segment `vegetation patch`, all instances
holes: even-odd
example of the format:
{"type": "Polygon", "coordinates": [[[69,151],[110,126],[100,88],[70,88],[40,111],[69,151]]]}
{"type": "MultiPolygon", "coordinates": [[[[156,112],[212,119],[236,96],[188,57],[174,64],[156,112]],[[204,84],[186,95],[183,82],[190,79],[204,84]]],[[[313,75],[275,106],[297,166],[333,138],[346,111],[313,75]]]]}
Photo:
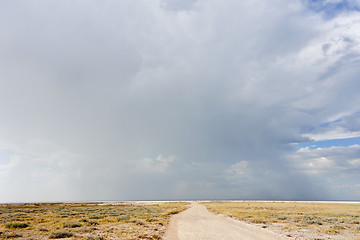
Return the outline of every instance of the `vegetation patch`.
{"type": "Polygon", "coordinates": [[[5,224],[5,227],[9,229],[14,229],[25,228],[29,227],[29,224],[28,223],[20,222],[12,222],[5,224]]]}
{"type": "Polygon", "coordinates": [[[50,235],[51,240],[52,239],[67,238],[72,237],[74,234],[70,232],[62,231],[57,231],[59,232],[55,232],[50,235]]]}
{"type": "Polygon", "coordinates": [[[119,221],[126,221],[130,219],[131,218],[127,215],[123,215],[125,216],[120,216],[116,219],[119,221]]]}
{"type": "Polygon", "coordinates": [[[6,239],[17,238],[22,237],[22,235],[17,233],[2,233],[4,234],[0,234],[0,236],[2,239],[6,239]]]}
{"type": "Polygon", "coordinates": [[[176,202],[154,203],[146,203],[142,204],[136,203],[116,202],[112,203],[104,202],[100,202],[90,203],[39,203],[17,204],[0,204],[0,239],[14,238],[29,239],[56,239],[61,238],[84,239],[125,239],[132,240],[139,239],[141,235],[143,239],[161,239],[172,213],[180,212],[188,208],[188,203],[176,202]]]}
{"type": "Polygon", "coordinates": [[[66,228],[77,228],[83,226],[79,223],[73,222],[67,222],[63,224],[63,227],[66,228]]]}
{"type": "MultiPolygon", "coordinates": [[[[206,202],[202,203],[212,212],[216,214],[220,214],[251,223],[260,224],[265,224],[265,226],[273,226],[289,232],[302,232],[299,236],[305,232],[311,232],[316,235],[318,233],[330,235],[328,236],[319,236],[318,239],[324,239],[333,238],[333,235],[342,235],[349,239],[360,239],[360,204],[350,203],[337,203],[307,202],[269,202],[247,201],[241,201],[237,202],[206,202]]],[[[299,239],[306,239],[306,237],[299,237],[299,239]]]]}

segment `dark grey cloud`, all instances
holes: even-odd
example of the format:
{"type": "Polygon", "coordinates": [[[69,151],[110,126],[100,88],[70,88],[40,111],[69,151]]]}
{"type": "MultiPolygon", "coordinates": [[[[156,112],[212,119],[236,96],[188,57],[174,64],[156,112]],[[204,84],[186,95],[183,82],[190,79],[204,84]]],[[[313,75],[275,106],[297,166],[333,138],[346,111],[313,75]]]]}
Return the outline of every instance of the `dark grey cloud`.
{"type": "MultiPolygon", "coordinates": [[[[324,175],[314,176],[298,170],[288,156],[296,153],[294,143],[310,140],[305,134],[303,129],[313,129],[306,134],[317,134],[317,125],[346,116],[354,116],[360,109],[355,103],[359,98],[358,87],[358,15],[354,13],[327,21],[306,9],[300,2],[277,0],[271,2],[260,0],[249,2],[230,1],[226,3],[219,1],[108,1],[104,3],[80,1],[36,1],[31,3],[24,1],[1,2],[0,27],[0,112],[0,148],[2,152],[0,163],[0,187],[8,192],[0,201],[95,200],[201,198],[313,199],[333,197],[330,184],[313,184],[318,178],[325,179],[324,175]],[[350,41],[343,41],[345,35],[350,41]]],[[[356,120],[348,122],[355,127],[356,120]]]]}

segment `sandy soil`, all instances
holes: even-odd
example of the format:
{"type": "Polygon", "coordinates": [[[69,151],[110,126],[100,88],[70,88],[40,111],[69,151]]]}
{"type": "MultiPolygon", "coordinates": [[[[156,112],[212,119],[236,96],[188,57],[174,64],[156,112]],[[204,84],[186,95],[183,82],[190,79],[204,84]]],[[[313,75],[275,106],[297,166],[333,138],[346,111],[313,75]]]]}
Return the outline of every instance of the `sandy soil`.
{"type": "Polygon", "coordinates": [[[276,240],[287,239],[265,229],[261,229],[246,223],[237,221],[220,215],[215,215],[209,212],[206,207],[193,202],[191,208],[179,214],[173,216],[163,239],[166,240],[209,240],[213,239],[220,240],[264,240],[262,239],[271,240],[276,240]]]}

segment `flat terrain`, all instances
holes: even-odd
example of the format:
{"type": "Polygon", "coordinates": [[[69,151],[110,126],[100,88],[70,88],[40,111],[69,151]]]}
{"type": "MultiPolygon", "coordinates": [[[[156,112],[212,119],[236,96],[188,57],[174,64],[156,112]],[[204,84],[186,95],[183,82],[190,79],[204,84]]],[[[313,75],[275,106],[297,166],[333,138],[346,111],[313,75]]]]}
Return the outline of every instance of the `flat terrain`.
{"type": "Polygon", "coordinates": [[[98,202],[94,203],[47,203],[25,204],[0,204],[0,239],[57,239],[61,238],[76,239],[89,239],[93,240],[110,239],[160,239],[164,232],[171,216],[180,212],[187,208],[188,203],[175,202],[159,203],[151,203],[107,202],[101,203],[98,202]]]}
{"type": "Polygon", "coordinates": [[[220,239],[229,240],[275,240],[286,239],[270,232],[265,229],[257,228],[248,224],[230,219],[219,215],[215,215],[209,212],[204,206],[197,203],[193,203],[191,208],[179,214],[173,216],[171,220],[170,225],[165,235],[164,240],[222,240],[220,239]]]}
{"type": "Polygon", "coordinates": [[[206,202],[202,203],[210,211],[216,214],[220,214],[231,217],[238,220],[250,223],[261,228],[265,228],[291,239],[360,239],[360,203],[312,202],[274,202],[242,201],[240,202],[206,202]]]}
{"type": "Polygon", "coordinates": [[[166,231],[164,240],[217,239],[229,240],[234,239],[245,240],[268,239],[303,239],[318,240],[333,239],[340,240],[347,239],[360,240],[360,203],[291,202],[271,202],[239,201],[237,202],[212,202],[192,203],[190,208],[188,202],[116,202],[72,203],[38,203],[16,204],[0,204],[0,239],[55,239],[59,238],[100,240],[105,239],[161,239],[166,231]]]}

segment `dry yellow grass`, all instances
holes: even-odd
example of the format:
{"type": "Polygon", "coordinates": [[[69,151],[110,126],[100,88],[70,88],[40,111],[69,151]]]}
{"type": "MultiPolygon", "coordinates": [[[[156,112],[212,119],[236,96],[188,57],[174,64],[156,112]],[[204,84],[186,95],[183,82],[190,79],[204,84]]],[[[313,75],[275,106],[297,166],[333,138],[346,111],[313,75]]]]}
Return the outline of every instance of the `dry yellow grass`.
{"type": "Polygon", "coordinates": [[[208,202],[202,203],[212,212],[228,216],[251,223],[263,224],[263,228],[269,225],[276,226],[290,232],[306,231],[331,236],[339,235],[344,236],[348,239],[360,239],[360,204],[343,203],[299,202],[266,202],[246,201],[244,202],[208,202]]]}
{"type": "Polygon", "coordinates": [[[0,205],[0,239],[7,239],[12,238],[19,239],[52,239],[61,238],[86,239],[160,239],[164,232],[167,224],[171,215],[182,211],[187,208],[187,203],[173,202],[168,202],[164,203],[152,204],[118,203],[50,203],[28,204],[6,204],[0,205]]]}

